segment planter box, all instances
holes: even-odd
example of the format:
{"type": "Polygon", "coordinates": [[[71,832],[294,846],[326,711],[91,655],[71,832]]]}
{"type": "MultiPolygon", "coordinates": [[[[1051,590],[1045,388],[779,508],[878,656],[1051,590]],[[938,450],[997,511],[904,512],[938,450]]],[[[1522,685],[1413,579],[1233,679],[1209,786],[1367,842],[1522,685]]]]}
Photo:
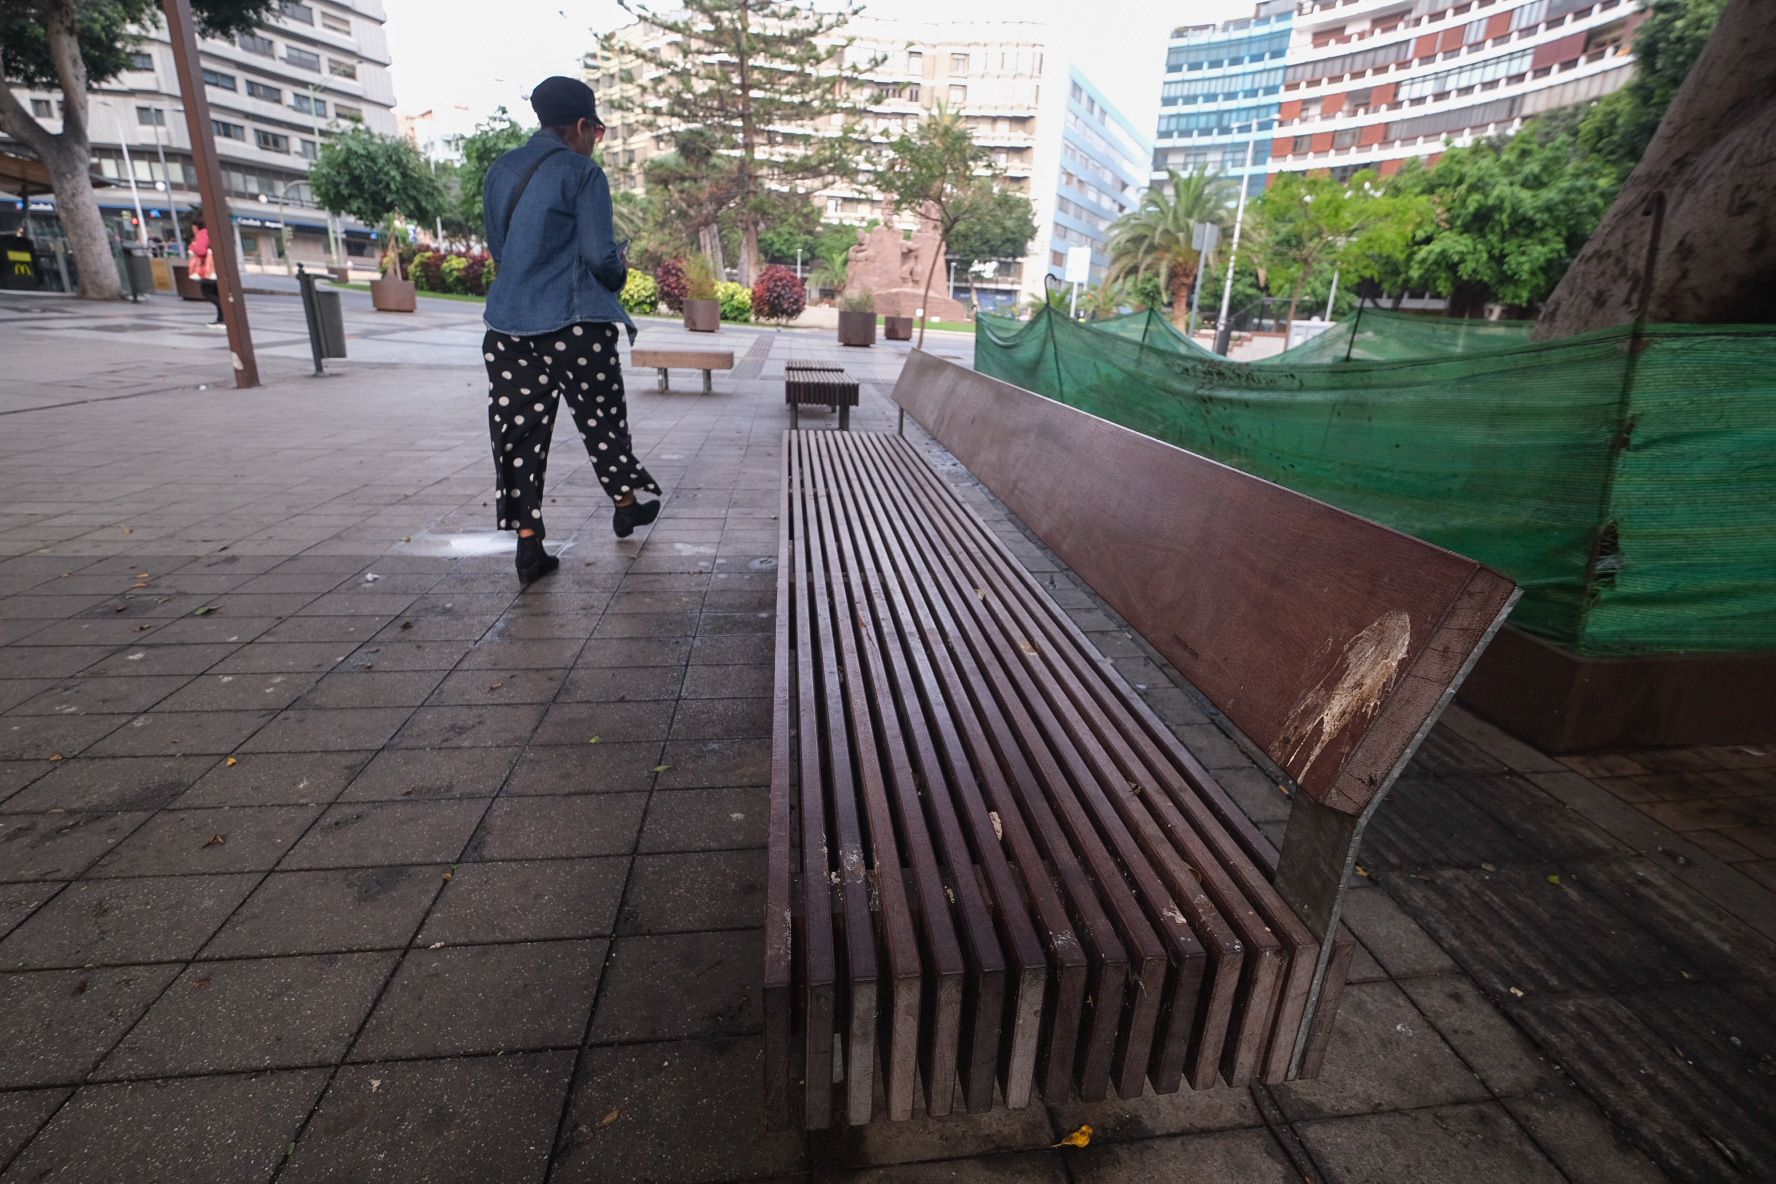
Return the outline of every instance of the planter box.
{"type": "Polygon", "coordinates": [[[913,325],[913,318],[906,316],[885,316],[884,321],[884,336],[889,340],[910,341],[912,337],[913,325]]]}
{"type": "Polygon", "coordinates": [[[417,285],[411,280],[392,277],[383,277],[371,280],[369,284],[374,308],[379,311],[415,312],[417,304],[417,285]]]}
{"type": "Polygon", "coordinates": [[[873,346],[876,338],[877,317],[874,312],[862,312],[840,311],[838,319],[838,340],[841,345],[866,347],[873,346]]]}
{"type": "Polygon", "coordinates": [[[191,301],[201,301],[205,299],[197,280],[191,278],[189,262],[175,261],[170,265],[175,289],[181,298],[191,301]]]}
{"type": "Polygon", "coordinates": [[[716,300],[708,300],[688,300],[684,301],[683,319],[685,328],[690,331],[712,333],[720,331],[720,303],[716,300]]]}
{"type": "Polygon", "coordinates": [[[341,283],[349,283],[351,279],[351,267],[349,263],[343,266],[329,266],[328,271],[329,277],[334,281],[341,283]]]}

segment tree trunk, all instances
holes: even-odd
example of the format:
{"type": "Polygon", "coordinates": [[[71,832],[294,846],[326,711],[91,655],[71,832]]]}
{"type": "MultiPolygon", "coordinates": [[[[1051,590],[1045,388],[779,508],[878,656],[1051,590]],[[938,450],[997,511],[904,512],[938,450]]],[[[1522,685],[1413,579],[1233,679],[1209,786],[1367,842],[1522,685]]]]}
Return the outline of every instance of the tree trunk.
{"type": "Polygon", "coordinates": [[[1765,323],[1776,319],[1776,203],[1769,198],[1776,185],[1776,23],[1761,0],[1729,0],[1715,30],[1668,109],[1643,158],[1630,175],[1619,196],[1546,303],[1532,336],[1540,341],[1633,322],[1643,305],[1648,321],[1670,323],[1765,323]],[[1656,219],[1648,215],[1660,194],[1664,204],[1662,233],[1649,282],[1646,259],[1656,219]]]}
{"type": "Polygon", "coordinates": [[[1283,328],[1285,349],[1287,348],[1289,335],[1296,315],[1301,294],[1308,272],[1304,269],[1293,285],[1290,301],[1283,328]]]}
{"type": "Polygon", "coordinates": [[[1171,323],[1181,331],[1188,332],[1190,296],[1197,278],[1195,267],[1188,270],[1181,267],[1174,267],[1170,274],[1170,292],[1172,299],[1171,323]]]}
{"type": "Polygon", "coordinates": [[[928,269],[921,300],[918,348],[923,349],[926,326],[928,321],[929,295],[935,272],[947,254],[947,234],[940,234],[939,249],[934,255],[932,262],[928,269]]]}
{"type": "Polygon", "coordinates": [[[750,288],[756,281],[760,270],[759,241],[759,226],[757,216],[749,211],[743,213],[741,255],[738,271],[738,282],[750,288]]]}

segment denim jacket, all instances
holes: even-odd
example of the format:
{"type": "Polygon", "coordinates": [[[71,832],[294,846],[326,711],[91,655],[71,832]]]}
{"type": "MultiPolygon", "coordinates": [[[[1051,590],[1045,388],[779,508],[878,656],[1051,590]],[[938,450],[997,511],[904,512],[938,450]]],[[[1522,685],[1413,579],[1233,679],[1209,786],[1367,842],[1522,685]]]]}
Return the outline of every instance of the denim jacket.
{"type": "Polygon", "coordinates": [[[578,322],[622,323],[632,343],[637,330],[617,297],[627,279],[627,267],[614,238],[612,200],[606,175],[596,163],[569,150],[555,152],[535,173],[514,210],[508,232],[503,222],[514,195],[533,163],[552,148],[566,147],[559,136],[539,130],[525,145],[501,155],[488,172],[483,194],[488,247],[497,264],[497,275],[487,298],[484,321],[494,331],[523,336],[551,333],[578,322]]]}

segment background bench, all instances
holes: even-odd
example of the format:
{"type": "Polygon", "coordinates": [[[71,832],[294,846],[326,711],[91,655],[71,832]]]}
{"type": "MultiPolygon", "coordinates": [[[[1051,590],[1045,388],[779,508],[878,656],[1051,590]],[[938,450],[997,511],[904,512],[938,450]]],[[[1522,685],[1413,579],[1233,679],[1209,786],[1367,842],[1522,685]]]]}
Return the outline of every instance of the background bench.
{"type": "Polygon", "coordinates": [[[1027,1103],[1038,1094],[1049,1102],[1312,1075],[1325,1046],[1352,945],[1340,936],[1339,911],[1362,825],[1514,598],[1510,582],[1472,562],[1051,401],[914,352],[894,397],[1291,776],[1298,788],[1280,855],[1002,545],[898,436],[788,432],[785,451],[766,931],[765,1020],[768,1119],[779,1125],[869,1121],[879,1070],[886,1117],[909,1117],[919,1088],[929,1114],[1027,1103]]]}
{"type": "Polygon", "coordinates": [[[712,372],[716,369],[731,370],[735,364],[732,351],[710,351],[679,349],[634,349],[631,354],[632,365],[639,367],[654,368],[658,371],[658,390],[669,391],[669,368],[701,370],[704,394],[712,393],[712,372]]]}
{"type": "Polygon", "coordinates": [[[798,427],[800,407],[810,405],[823,406],[838,412],[840,430],[849,430],[849,409],[857,405],[859,389],[858,380],[847,378],[841,366],[823,363],[789,362],[785,368],[785,402],[791,408],[791,428],[798,427]]]}

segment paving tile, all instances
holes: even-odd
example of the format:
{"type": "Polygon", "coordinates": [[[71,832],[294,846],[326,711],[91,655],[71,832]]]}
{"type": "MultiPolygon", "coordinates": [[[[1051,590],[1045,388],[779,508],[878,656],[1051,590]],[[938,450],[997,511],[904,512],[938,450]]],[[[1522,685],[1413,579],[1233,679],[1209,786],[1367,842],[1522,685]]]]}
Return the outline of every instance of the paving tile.
{"type": "Polygon", "coordinates": [[[110,645],[77,647],[55,646],[10,645],[0,648],[0,678],[32,678],[63,679],[92,666],[113,652],[110,645]]]}
{"type": "Polygon", "coordinates": [[[1213,724],[1187,724],[1173,728],[1174,732],[1187,749],[1210,770],[1251,768],[1252,761],[1242,748],[1213,724]]]}
{"type": "Polygon", "coordinates": [[[284,711],[264,726],[240,747],[242,752],[319,752],[375,749],[387,743],[406,721],[411,712],[408,708],[388,708],[345,710],[328,710],[292,708],[284,711]]]}
{"type": "Polygon", "coordinates": [[[553,701],[568,673],[565,669],[543,670],[479,670],[454,672],[445,677],[427,701],[430,706],[469,706],[505,704],[546,703],[553,701]]]}
{"type": "Polygon", "coordinates": [[[493,633],[503,640],[512,642],[529,640],[564,639],[580,644],[593,632],[601,617],[600,612],[574,612],[540,613],[515,610],[494,624],[493,633]]]}
{"type": "Polygon", "coordinates": [[[770,742],[765,739],[739,740],[673,740],[666,745],[662,761],[669,768],[659,776],[657,786],[663,789],[675,789],[769,784],[770,771],[770,742]]]}
{"type": "Polygon", "coordinates": [[[1613,1126],[1597,1106],[1576,1087],[1565,1083],[1536,1093],[1503,1099],[1504,1106],[1573,1184],[1664,1184],[1667,1178],[1613,1126]]]}
{"type": "Polygon", "coordinates": [[[371,754],[359,751],[320,753],[257,753],[238,756],[231,766],[226,760],[216,761],[205,775],[172,804],[179,809],[240,805],[251,806],[326,804],[336,799],[371,754]]]}
{"type": "Polygon", "coordinates": [[[601,858],[472,863],[458,865],[414,942],[424,947],[438,941],[453,945],[500,941],[523,941],[604,936],[612,932],[629,867],[627,858],[617,856],[601,858]]]}
{"type": "Polygon", "coordinates": [[[260,640],[234,649],[230,654],[215,663],[210,673],[240,676],[277,673],[321,674],[336,667],[354,651],[354,643],[336,641],[296,643],[260,640]]]}
{"type": "Polygon", "coordinates": [[[658,741],[639,743],[611,743],[601,737],[596,745],[587,737],[576,743],[527,748],[520,758],[505,792],[516,796],[645,791],[652,786],[661,757],[661,745],[658,741]]]}
{"type": "Polygon", "coordinates": [[[35,881],[0,885],[0,938],[3,938],[63,888],[65,881],[35,881]]]}
{"type": "Polygon", "coordinates": [[[189,678],[180,674],[159,677],[81,676],[56,682],[16,704],[5,705],[12,715],[118,714],[143,712],[164,700],[185,685],[189,678]]]}
{"type": "Polygon", "coordinates": [[[94,1079],[136,1078],[332,1064],[342,1057],[398,957],[391,953],[365,952],[197,963],[187,968],[99,1067],[94,1079]]]}
{"type": "Polygon", "coordinates": [[[574,1086],[566,1129],[551,1179],[562,1184],[601,1184],[605,1181],[715,1181],[801,1173],[805,1166],[804,1138],[798,1133],[766,1130],[762,1105],[763,1054],[760,1040],[747,1038],[588,1048],[574,1086]]]}
{"type": "Polygon", "coordinates": [[[331,708],[416,707],[425,701],[442,679],[439,671],[386,672],[382,671],[360,672],[334,671],[323,676],[302,698],[303,707],[331,708]]]}
{"type": "Polygon", "coordinates": [[[675,705],[669,701],[640,701],[636,702],[596,702],[562,703],[550,706],[532,741],[540,745],[584,745],[595,738],[601,743],[659,742],[664,740],[671,724],[675,705]]]}
{"type": "Polygon", "coordinates": [[[713,698],[680,703],[672,723],[671,734],[673,740],[730,739],[757,737],[769,737],[772,733],[772,700],[764,698],[713,698]]]}
{"type": "Polygon", "coordinates": [[[98,1085],[82,1087],[17,1159],[5,1180],[76,1184],[102,1180],[110,1184],[252,1184],[270,1180],[327,1079],[324,1070],[303,1071],[98,1085]]]}
{"type": "Polygon", "coordinates": [[[521,745],[530,739],[545,711],[543,704],[514,704],[459,707],[435,706],[418,708],[403,728],[389,743],[398,748],[449,748],[521,745]]]}
{"type": "Polygon", "coordinates": [[[273,868],[321,812],[322,806],[266,806],[168,810],[153,817],[86,873],[91,878],[263,871],[273,868]]]}
{"type": "Polygon", "coordinates": [[[1215,1087],[1197,1092],[1186,1087],[1170,1094],[1156,1094],[1149,1085],[1141,1097],[1127,1100],[1113,1096],[1097,1104],[1073,1102],[1051,1107],[1059,1129],[1069,1132],[1088,1122],[1094,1129],[1094,1142],[1111,1142],[1263,1125],[1263,1119],[1248,1089],[1228,1087],[1218,1082],[1215,1087]]]}
{"type": "Polygon", "coordinates": [[[696,665],[756,665],[770,662],[773,656],[774,642],[772,636],[761,634],[723,635],[719,634],[699,634],[692,649],[690,661],[696,665]]]}
{"type": "Polygon", "coordinates": [[[147,812],[107,813],[50,813],[0,815],[0,881],[55,880],[76,878],[130,834],[150,816],[147,812]]]}
{"type": "Polygon", "coordinates": [[[79,1083],[147,1009],[179,972],[176,966],[163,965],[0,973],[0,1089],[79,1083]]]}
{"type": "Polygon", "coordinates": [[[1384,892],[1364,891],[1347,893],[1344,910],[1344,921],[1389,974],[1397,978],[1455,971],[1455,964],[1435,941],[1384,892]]]}
{"type": "Polygon", "coordinates": [[[185,712],[159,711],[136,716],[87,751],[96,756],[136,756],[190,754],[226,754],[237,748],[275,716],[275,710],[185,712]]]}
{"type": "Polygon", "coordinates": [[[214,755],[116,758],[80,757],[54,764],[47,773],[0,805],[5,812],[58,811],[119,811],[156,810],[170,803],[219,762],[214,755]]]}
{"type": "Polygon", "coordinates": [[[602,968],[606,944],[602,939],[453,946],[409,951],[350,1054],[353,1061],[461,1055],[578,1047],[584,1034],[602,968]]]}
{"type": "Polygon", "coordinates": [[[210,616],[189,616],[170,621],[145,635],[142,644],[153,646],[172,644],[246,644],[263,635],[280,623],[277,616],[241,617],[218,613],[210,616]]]}
{"type": "Polygon", "coordinates": [[[990,1184],[1065,1184],[1069,1179],[1062,1158],[1048,1151],[1019,1154],[996,1154],[965,1158],[892,1165],[848,1171],[817,1171],[812,1178],[824,1184],[990,1184]]]}
{"type": "Polygon", "coordinates": [[[0,1093],[0,1165],[9,1162],[49,1119],[71,1094],[72,1090],[63,1087],[31,1090],[17,1090],[0,1093]]]}
{"type": "Polygon", "coordinates": [[[260,636],[262,641],[283,643],[362,643],[368,640],[392,620],[392,616],[302,616],[287,618],[260,636]]]}
{"type": "Polygon", "coordinates": [[[1074,1179],[1085,1184],[1143,1184],[1147,1181],[1197,1179],[1208,1181],[1237,1181],[1241,1184],[1296,1184],[1301,1178],[1268,1130],[1263,1128],[1166,1137],[1143,1141],[1094,1145],[1066,1157],[1074,1179]]]}
{"type": "Polygon", "coordinates": [[[338,669],[358,671],[449,670],[457,664],[472,645],[474,639],[446,640],[409,639],[396,641],[375,641],[362,645],[340,663],[338,669]]]}
{"type": "Polygon", "coordinates": [[[1349,985],[1345,991],[1327,1057],[1319,1079],[1273,1087],[1273,1093],[1287,1115],[1296,1120],[1459,1102],[1489,1097],[1486,1087],[1461,1061],[1397,986],[1384,981],[1349,985]],[[1374,1071],[1377,1065],[1389,1066],[1385,1075],[1374,1071]]]}
{"type": "Polygon", "coordinates": [[[429,800],[449,798],[491,797],[498,794],[521,750],[515,747],[484,747],[437,749],[386,749],[375,756],[339,798],[343,802],[382,800],[429,800]]]}
{"type": "Polygon", "coordinates": [[[773,689],[774,672],[772,666],[762,665],[693,665],[687,668],[682,694],[685,699],[692,699],[747,697],[768,697],[773,689]]]}
{"type": "Polygon", "coordinates": [[[580,639],[511,640],[490,640],[474,646],[462,658],[460,668],[466,670],[544,669],[566,668],[572,666],[584,643],[583,635],[580,639]]]}
{"type": "Polygon", "coordinates": [[[56,760],[73,757],[89,749],[131,719],[126,714],[42,717],[26,716],[0,716],[0,760],[56,760]]]}
{"type": "Polygon", "coordinates": [[[339,1070],[279,1180],[281,1184],[377,1184],[381,1182],[542,1180],[575,1059],[569,1052],[348,1066],[339,1070]]]}
{"type": "Polygon", "coordinates": [[[618,933],[626,934],[683,932],[697,930],[750,928],[759,925],[764,914],[765,851],[759,850],[637,856],[619,920],[618,933]]]}
{"type": "Polygon", "coordinates": [[[1331,1184],[1378,1180],[1411,1180],[1418,1184],[1469,1184],[1480,1179],[1495,1184],[1561,1184],[1567,1178],[1554,1167],[1499,1103],[1487,1103],[1303,1123],[1296,1130],[1331,1184]]]}
{"type": "Polygon", "coordinates": [[[183,688],[153,706],[156,711],[207,711],[281,710],[299,698],[316,681],[313,673],[212,674],[204,674],[186,683],[183,688]]]}
{"type": "Polygon", "coordinates": [[[592,1042],[716,1037],[749,1034],[758,1030],[761,1020],[757,966],[762,956],[761,930],[619,937],[606,969],[606,985],[593,1020],[592,1042]]]}
{"type": "Polygon", "coordinates": [[[573,664],[577,668],[683,667],[690,657],[692,639],[688,637],[659,637],[655,638],[599,638],[587,643],[573,664]]]}
{"type": "Polygon", "coordinates": [[[1038,1103],[1015,1111],[999,1105],[985,1113],[934,1119],[925,1114],[922,1089],[916,1092],[913,1117],[892,1123],[884,1118],[884,1102],[879,1081],[876,1094],[876,1121],[867,1125],[835,1127],[809,1136],[812,1161],[821,1172],[875,1166],[896,1165],[1037,1148],[1048,1149],[1059,1137],[1046,1109],[1038,1103]]]}
{"type": "Polygon", "coordinates": [[[677,697],[684,674],[684,668],[676,665],[660,666],[620,667],[582,666],[569,671],[557,697],[557,702],[619,702],[649,700],[670,700],[677,697]]]}
{"type": "Polygon", "coordinates": [[[260,879],[253,874],[81,882],[72,884],[33,914],[0,944],[0,968],[13,969],[114,965],[190,959],[260,879]]]}
{"type": "Polygon", "coordinates": [[[1562,1072],[1492,1005],[1467,977],[1458,973],[1402,980],[1401,987],[1449,1043],[1495,1094],[1502,1097],[1557,1086],[1565,1080],[1562,1072]]]}
{"type": "Polygon", "coordinates": [[[468,860],[512,860],[628,854],[634,847],[647,797],[646,793],[542,797],[506,797],[494,801],[467,851],[468,860]]]}
{"type": "Polygon", "coordinates": [[[282,871],[330,867],[365,867],[398,864],[451,863],[458,858],[487,806],[483,800],[466,800],[346,803],[331,806],[284,859],[282,871]]]}
{"type": "Polygon", "coordinates": [[[677,613],[646,613],[610,614],[603,617],[592,632],[592,644],[609,639],[666,638],[690,637],[698,632],[699,614],[692,612],[677,613]]]}
{"type": "Polygon", "coordinates": [[[443,885],[443,867],[404,866],[271,873],[202,950],[201,957],[212,959],[404,948],[443,885]]]}
{"type": "Polygon", "coordinates": [[[767,840],[768,789],[761,787],[740,787],[656,792],[651,799],[639,849],[646,852],[688,851],[763,847],[767,840]]]}

